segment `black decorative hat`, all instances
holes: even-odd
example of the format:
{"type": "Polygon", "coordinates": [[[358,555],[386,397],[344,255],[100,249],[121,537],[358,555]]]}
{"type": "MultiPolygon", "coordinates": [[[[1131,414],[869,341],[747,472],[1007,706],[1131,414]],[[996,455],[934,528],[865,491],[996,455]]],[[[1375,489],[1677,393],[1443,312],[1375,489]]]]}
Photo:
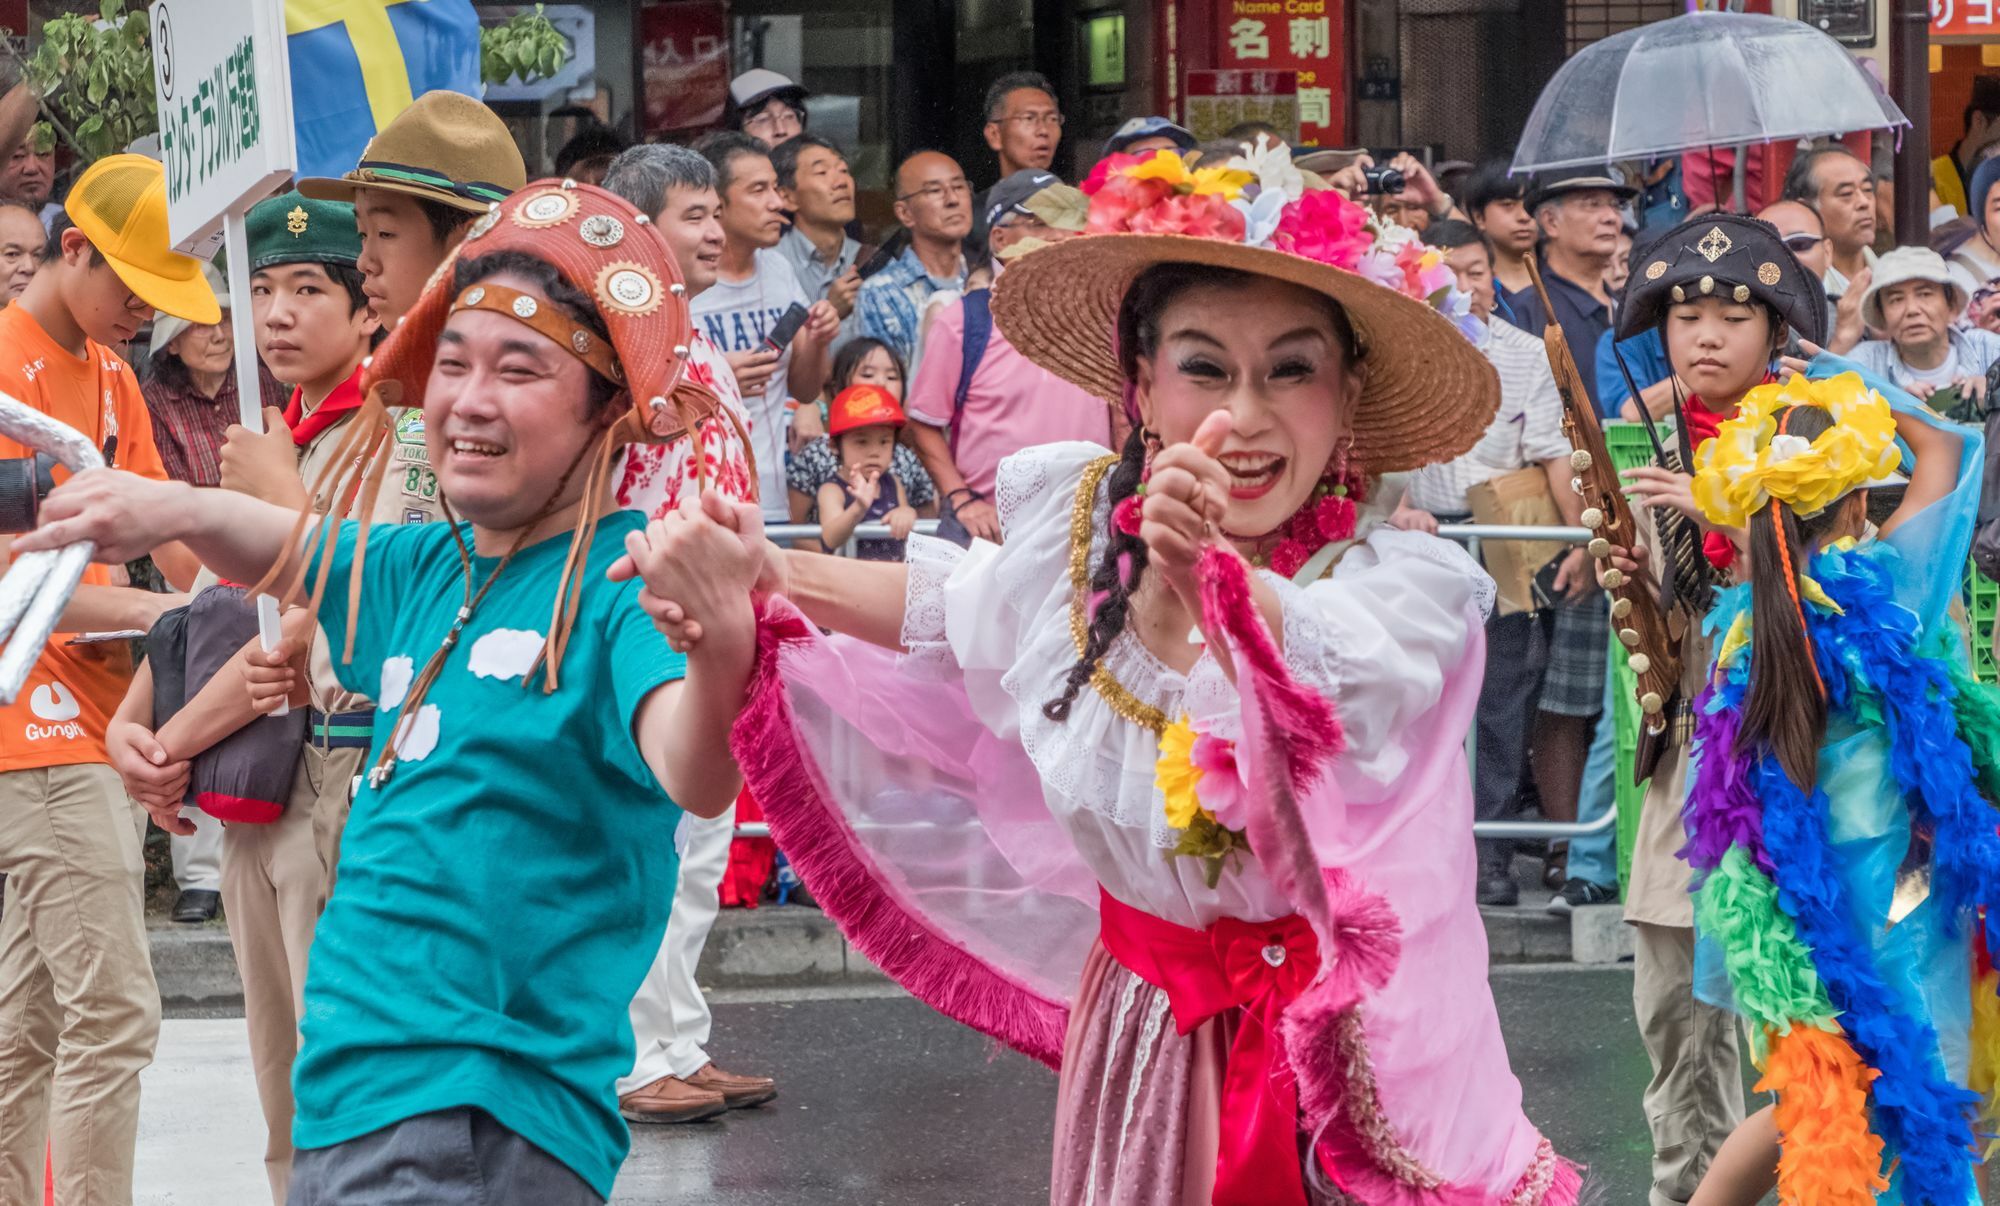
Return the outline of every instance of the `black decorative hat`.
{"type": "Polygon", "coordinates": [[[1774,309],[1801,338],[1823,345],[1828,314],[1822,282],[1799,262],[1772,224],[1742,215],[1713,214],[1687,220],[1665,232],[1634,256],[1634,267],[1618,322],[1618,338],[1628,338],[1660,325],[1669,306],[1709,295],[1744,303],[1755,301],[1774,309]]]}

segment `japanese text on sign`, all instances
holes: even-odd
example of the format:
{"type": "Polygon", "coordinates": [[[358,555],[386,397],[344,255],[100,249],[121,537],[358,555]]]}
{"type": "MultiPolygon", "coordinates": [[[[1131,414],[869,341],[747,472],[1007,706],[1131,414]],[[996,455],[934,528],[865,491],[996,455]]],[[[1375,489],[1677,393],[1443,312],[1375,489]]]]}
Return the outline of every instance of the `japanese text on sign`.
{"type": "Polygon", "coordinates": [[[1264,122],[1276,128],[1289,141],[1297,141],[1300,122],[1297,74],[1287,71],[1196,71],[1187,73],[1186,125],[1200,141],[1218,138],[1228,129],[1245,122],[1264,122]]]}
{"type": "Polygon", "coordinates": [[[224,59],[176,101],[163,105],[159,113],[162,156],[168,166],[169,203],[181,200],[224,167],[235,163],[258,144],[262,126],[252,42],[246,35],[224,59]]]}
{"type": "Polygon", "coordinates": [[[1991,34],[1995,32],[1995,0],[1931,0],[1931,34],[1941,36],[1977,34],[1991,34]]]}
{"type": "Polygon", "coordinates": [[[1340,141],[1346,113],[1336,99],[1341,87],[1344,50],[1338,0],[1229,0],[1219,6],[1219,67],[1230,69],[1266,68],[1296,73],[1296,102],[1301,142],[1314,145],[1340,141]]]}

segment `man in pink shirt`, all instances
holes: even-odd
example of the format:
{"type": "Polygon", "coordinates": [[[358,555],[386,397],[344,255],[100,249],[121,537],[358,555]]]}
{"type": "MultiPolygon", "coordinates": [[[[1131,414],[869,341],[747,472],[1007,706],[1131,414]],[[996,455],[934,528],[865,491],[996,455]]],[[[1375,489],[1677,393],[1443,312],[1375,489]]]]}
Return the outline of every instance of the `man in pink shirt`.
{"type": "MultiPolygon", "coordinates": [[[[1112,410],[1105,402],[1034,364],[1014,349],[991,321],[985,290],[971,292],[941,309],[926,337],[926,350],[905,398],[911,441],[937,485],[948,513],[953,513],[971,536],[999,542],[999,521],[992,497],[999,461],[1026,447],[1079,439],[1112,447],[1112,410]]],[[[988,245],[996,275],[1002,270],[1001,252],[1028,238],[1051,242],[1071,237],[1071,232],[1048,226],[1030,208],[1042,190],[1062,185],[1051,172],[1024,168],[996,184],[988,195],[988,245]]]]}

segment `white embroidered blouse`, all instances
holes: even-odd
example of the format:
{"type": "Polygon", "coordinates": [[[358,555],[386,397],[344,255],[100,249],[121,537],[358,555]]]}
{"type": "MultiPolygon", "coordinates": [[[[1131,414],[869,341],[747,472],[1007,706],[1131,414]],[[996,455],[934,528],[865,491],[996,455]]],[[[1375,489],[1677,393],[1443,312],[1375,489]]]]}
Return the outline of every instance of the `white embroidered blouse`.
{"type": "MultiPolygon", "coordinates": [[[[1238,859],[1210,889],[1199,860],[1168,855],[1176,840],[1155,781],[1160,726],[1189,714],[1205,729],[1227,736],[1238,732],[1236,691],[1209,652],[1184,676],[1161,663],[1129,630],[1115,639],[1102,663],[1116,686],[1099,683],[1079,694],[1066,722],[1048,720],[1042,706],[1059,695],[1080,647],[1088,578],[1104,551],[1109,516],[1104,449],[1071,442],[1029,449],[1001,463],[996,493],[1004,544],[975,543],[971,550],[921,536],[910,539],[904,644],[913,658],[957,665],[979,719],[997,736],[1019,740],[1038,770],[1046,803],[1105,888],[1118,899],[1176,924],[1202,929],[1224,916],[1263,921],[1294,911],[1251,859],[1238,859]]],[[[1447,671],[1459,665],[1473,624],[1492,606],[1493,582],[1455,543],[1382,525],[1401,488],[1391,479],[1363,511],[1359,537],[1325,577],[1304,586],[1260,570],[1283,603],[1283,653],[1293,676],[1333,699],[1348,745],[1334,772],[1351,806],[1380,801],[1421,743],[1462,740],[1462,734],[1429,732],[1416,723],[1439,702],[1447,671]]]]}

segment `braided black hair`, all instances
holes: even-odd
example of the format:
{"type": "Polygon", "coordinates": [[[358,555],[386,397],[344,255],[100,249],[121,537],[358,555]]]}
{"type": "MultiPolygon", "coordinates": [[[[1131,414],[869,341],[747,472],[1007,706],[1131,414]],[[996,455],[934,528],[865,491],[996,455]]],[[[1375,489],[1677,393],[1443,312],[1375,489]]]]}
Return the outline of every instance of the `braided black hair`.
{"type": "MultiPolygon", "coordinates": [[[[1043,713],[1051,722],[1066,723],[1074,701],[1095,673],[1113,640],[1123,631],[1128,621],[1131,596],[1136,590],[1147,563],[1147,547],[1138,535],[1126,533],[1113,524],[1107,552],[1090,579],[1091,598],[1101,599],[1090,619],[1085,649],[1068,672],[1062,695],[1043,704],[1043,713]]],[[[1147,432],[1135,423],[1123,447],[1122,454],[1109,479],[1109,497],[1114,511],[1119,502],[1137,492],[1147,461],[1147,432]]]]}

